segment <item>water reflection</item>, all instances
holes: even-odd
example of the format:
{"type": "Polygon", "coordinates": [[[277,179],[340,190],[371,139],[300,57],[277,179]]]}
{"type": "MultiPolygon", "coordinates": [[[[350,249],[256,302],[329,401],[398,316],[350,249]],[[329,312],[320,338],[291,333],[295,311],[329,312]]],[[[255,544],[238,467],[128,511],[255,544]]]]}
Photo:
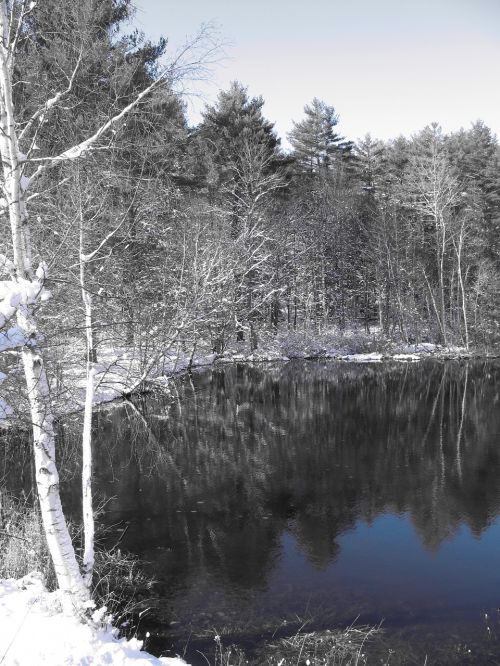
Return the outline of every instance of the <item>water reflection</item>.
{"type": "MultiPolygon", "coordinates": [[[[371,619],[406,617],[409,623],[420,617],[448,617],[452,609],[477,609],[496,602],[500,585],[497,569],[500,535],[496,520],[500,507],[499,389],[500,364],[493,362],[425,362],[417,364],[362,365],[310,362],[271,366],[229,366],[179,381],[170,400],[150,396],[98,414],[95,425],[97,496],[108,501],[104,518],[110,524],[129,524],[121,545],[145,558],[159,581],[161,622],[192,621],[195,630],[222,622],[237,625],[243,616],[260,628],[314,603],[326,621],[363,615],[371,619]]],[[[77,514],[79,486],[77,482],[65,485],[65,503],[77,514]]]]}
{"type": "Polygon", "coordinates": [[[425,547],[436,550],[464,521],[478,537],[498,513],[500,461],[496,435],[499,431],[500,413],[493,407],[498,401],[499,373],[496,364],[428,364],[382,368],[378,366],[337,366],[309,363],[267,368],[237,366],[207,373],[178,384],[173,403],[149,398],[100,415],[97,423],[98,487],[103,491],[112,485],[115,498],[110,505],[115,518],[133,518],[140,510],[148,517],[164,515],[166,535],[183,523],[182,533],[186,533],[186,514],[196,512],[189,529],[209,535],[208,542],[214,543],[213,531],[232,534],[251,523],[260,524],[264,542],[270,525],[278,527],[293,518],[297,537],[314,565],[324,566],[336,555],[335,536],[352,527],[359,517],[369,521],[384,511],[409,512],[425,547]]]}

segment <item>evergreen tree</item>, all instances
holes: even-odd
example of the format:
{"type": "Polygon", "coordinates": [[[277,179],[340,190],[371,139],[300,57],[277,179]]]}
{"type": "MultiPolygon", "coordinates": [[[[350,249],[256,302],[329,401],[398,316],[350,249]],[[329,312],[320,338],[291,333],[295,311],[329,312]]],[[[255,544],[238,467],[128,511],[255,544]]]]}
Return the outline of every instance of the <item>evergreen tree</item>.
{"type": "Polygon", "coordinates": [[[313,98],[312,104],[304,107],[305,118],[301,121],[295,122],[292,130],[288,135],[288,139],[293,149],[293,154],[301,170],[310,173],[328,172],[340,161],[350,154],[352,143],[347,141],[335,131],[339,118],[333,107],[326,104],[317,98],[313,98]]]}
{"type": "Polygon", "coordinates": [[[447,140],[447,149],[455,172],[463,184],[464,194],[470,206],[474,206],[477,212],[474,228],[475,258],[474,272],[475,280],[474,318],[476,339],[499,340],[500,304],[500,293],[498,289],[500,282],[500,160],[498,143],[491,131],[482,121],[476,121],[469,130],[462,130],[449,136],[447,140]]]}
{"type": "Polygon", "coordinates": [[[353,160],[353,169],[364,193],[374,193],[381,191],[386,184],[387,161],[386,158],[386,148],[383,142],[373,138],[368,134],[354,146],[353,153],[355,160],[353,160]]]}
{"type": "Polygon", "coordinates": [[[201,176],[212,199],[228,191],[241,195],[242,179],[237,167],[250,146],[254,153],[260,154],[264,165],[263,169],[266,174],[274,172],[281,166],[282,158],[279,149],[280,141],[274,131],[274,125],[263,117],[262,110],[264,102],[261,97],[249,97],[247,90],[240,82],[233,82],[228,90],[220,92],[215,105],[207,107],[203,115],[203,121],[195,132],[196,148],[202,153],[201,168],[202,172],[201,176]]]}
{"type": "MultiPolygon", "coordinates": [[[[261,304],[266,301],[270,288],[269,283],[266,246],[269,239],[265,232],[269,226],[267,214],[274,193],[284,187],[283,167],[285,162],[279,148],[280,143],[274,131],[272,123],[265,119],[262,113],[263,101],[261,97],[249,97],[247,90],[240,82],[234,82],[227,91],[221,92],[215,105],[206,109],[202,122],[195,132],[193,148],[199,150],[199,179],[206,189],[209,205],[222,234],[231,239],[231,245],[226,246],[226,252],[231,255],[228,260],[234,259],[230,272],[232,277],[227,283],[232,303],[222,316],[226,318],[235,320],[238,340],[243,340],[245,324],[253,331],[261,314],[261,304]]],[[[225,325],[219,320],[215,325],[220,331],[225,325]]]]}

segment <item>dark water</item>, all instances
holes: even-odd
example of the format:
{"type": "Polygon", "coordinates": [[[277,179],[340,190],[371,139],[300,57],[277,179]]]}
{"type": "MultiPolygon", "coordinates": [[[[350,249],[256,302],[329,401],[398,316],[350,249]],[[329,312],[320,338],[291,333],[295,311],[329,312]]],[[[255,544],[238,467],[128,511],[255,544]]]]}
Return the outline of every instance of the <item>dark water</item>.
{"type": "MultiPolygon", "coordinates": [[[[104,521],[115,526],[114,539],[128,525],[120,545],[145,559],[158,582],[153,593],[159,598],[142,627],[150,630],[149,648],[159,653],[170,648],[196,660],[196,646],[216,632],[229,634],[229,639],[250,646],[273,634],[293,633],[305,620],[309,629],[382,621],[388,636],[423,663],[423,655],[436,656],[427,663],[457,663],[500,663],[498,608],[500,604],[500,362],[424,362],[416,364],[365,365],[312,362],[296,362],[273,366],[229,366],[178,382],[173,401],[150,397],[97,414],[95,433],[97,496],[108,500],[104,521]]],[[[65,487],[66,502],[76,508],[78,487],[65,487]]]]}

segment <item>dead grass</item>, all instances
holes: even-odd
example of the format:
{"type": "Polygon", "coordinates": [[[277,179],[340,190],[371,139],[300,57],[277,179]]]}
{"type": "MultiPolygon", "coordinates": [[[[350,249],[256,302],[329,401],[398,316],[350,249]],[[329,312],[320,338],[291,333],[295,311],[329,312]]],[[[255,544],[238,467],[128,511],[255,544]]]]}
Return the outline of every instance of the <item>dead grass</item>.
{"type": "Polygon", "coordinates": [[[366,650],[368,642],[382,631],[378,628],[373,628],[365,626],[351,626],[346,629],[330,630],[320,632],[298,633],[292,637],[279,640],[278,642],[267,645],[265,651],[265,663],[271,666],[361,666],[368,663],[366,650]]]}
{"type": "Polygon", "coordinates": [[[268,642],[261,646],[255,653],[247,654],[237,645],[224,645],[219,635],[215,635],[215,650],[208,656],[201,653],[208,666],[362,666],[370,663],[377,663],[383,666],[388,666],[391,651],[387,651],[387,658],[380,658],[380,652],[376,662],[368,660],[367,646],[372,640],[382,635],[382,629],[365,626],[351,626],[345,629],[338,629],[315,632],[299,632],[290,637],[268,642]]]}
{"type": "Polygon", "coordinates": [[[45,538],[40,511],[37,504],[34,505],[25,500],[17,500],[6,492],[0,489],[0,578],[20,578],[33,571],[40,571],[44,577],[44,582],[48,589],[55,589],[56,583],[55,576],[45,538]]]}
{"type": "MultiPolygon", "coordinates": [[[[0,578],[13,578],[18,579],[34,571],[42,573],[45,586],[50,590],[56,589],[57,583],[49,551],[47,546],[38,503],[16,498],[0,488],[0,578]]],[[[98,606],[105,605],[119,623],[124,616],[143,611],[146,606],[154,582],[143,574],[136,558],[116,547],[106,548],[97,542],[96,547],[92,595],[98,606]]],[[[72,525],[68,525],[75,544],[81,542],[81,529],[72,525]]]]}

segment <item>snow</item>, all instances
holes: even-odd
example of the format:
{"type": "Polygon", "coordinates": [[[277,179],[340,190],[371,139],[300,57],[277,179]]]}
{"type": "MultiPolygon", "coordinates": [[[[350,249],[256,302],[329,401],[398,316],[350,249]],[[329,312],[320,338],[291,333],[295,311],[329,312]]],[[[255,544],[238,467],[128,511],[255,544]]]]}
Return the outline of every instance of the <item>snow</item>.
{"type": "MultiPolygon", "coordinates": [[[[3,254],[0,254],[0,273],[12,273],[14,270],[14,263],[3,254]]],[[[0,199],[0,206],[3,205],[1,204],[2,200],[2,199],[0,199]]]]}
{"type": "Polygon", "coordinates": [[[4,326],[6,322],[14,316],[21,305],[33,304],[39,299],[43,301],[50,299],[50,292],[44,288],[41,282],[36,280],[17,279],[19,280],[0,280],[0,329],[4,326]]]}
{"type": "MultiPolygon", "coordinates": [[[[100,345],[98,353],[99,362],[95,366],[95,388],[93,400],[93,405],[100,405],[111,402],[137,389],[144,371],[143,364],[135,349],[123,347],[107,347],[100,345]]],[[[164,389],[168,386],[172,377],[186,371],[190,364],[192,370],[213,365],[217,358],[216,354],[198,354],[193,359],[191,353],[180,353],[167,354],[159,360],[157,365],[153,366],[147,376],[147,382],[156,384],[164,389]]],[[[55,411],[59,414],[72,412],[83,408],[85,400],[86,384],[85,365],[81,363],[75,363],[73,359],[65,363],[65,376],[68,389],[57,397],[55,403],[55,411]]],[[[82,347],[81,352],[81,359],[86,354],[82,347]]],[[[73,354],[76,348],[72,348],[73,354]]]]}
{"type": "Polygon", "coordinates": [[[30,184],[30,178],[26,177],[25,175],[21,175],[20,181],[20,185],[21,189],[23,192],[27,190],[30,184]]]}
{"type": "Polygon", "coordinates": [[[43,586],[41,574],[33,573],[18,580],[0,580],[0,664],[6,666],[186,666],[181,658],[157,658],[141,650],[142,642],[136,639],[116,638],[117,631],[111,625],[105,609],[94,612],[96,623],[91,622],[85,623],[70,615],[63,614],[57,592],[49,593],[43,586]]]}
{"type": "Polygon", "coordinates": [[[371,362],[381,362],[383,358],[383,355],[378,353],[361,353],[357,354],[350,354],[340,358],[345,361],[362,363],[371,362]]]}
{"type": "Polygon", "coordinates": [[[48,268],[46,263],[44,262],[40,262],[40,263],[36,270],[36,275],[39,281],[42,282],[45,280],[48,274],[48,268]]]}
{"type": "Polygon", "coordinates": [[[14,326],[5,331],[0,331],[0,352],[2,352],[18,348],[22,346],[26,343],[26,339],[22,330],[18,326],[14,326]]]}
{"type": "Polygon", "coordinates": [[[417,354],[403,353],[399,353],[401,354],[396,354],[392,357],[394,360],[408,362],[417,362],[421,360],[421,356],[417,354]]]}

